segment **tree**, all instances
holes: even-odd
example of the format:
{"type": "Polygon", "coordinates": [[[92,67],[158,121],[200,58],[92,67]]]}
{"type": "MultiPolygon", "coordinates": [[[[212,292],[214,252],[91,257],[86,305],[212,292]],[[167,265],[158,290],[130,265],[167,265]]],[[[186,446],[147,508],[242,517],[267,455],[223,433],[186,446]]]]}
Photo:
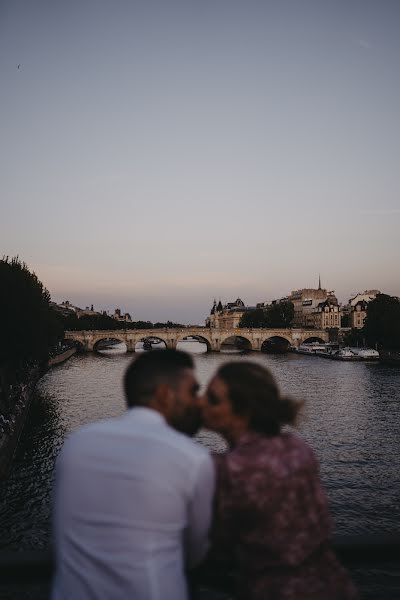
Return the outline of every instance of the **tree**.
{"type": "Polygon", "coordinates": [[[105,314],[101,314],[85,315],[80,318],[74,313],[65,317],[64,318],[64,326],[65,330],[79,331],[84,330],[114,330],[123,328],[120,322],[105,314]]]}
{"type": "Polygon", "coordinates": [[[266,327],[283,328],[288,328],[293,320],[294,314],[294,306],[292,302],[287,301],[283,301],[273,304],[269,305],[266,310],[266,327]]]}
{"type": "Polygon", "coordinates": [[[250,310],[245,312],[242,316],[239,323],[239,327],[244,328],[253,328],[251,327],[258,328],[265,327],[265,311],[262,309],[256,309],[250,310]]]}
{"type": "Polygon", "coordinates": [[[378,294],[375,299],[370,302],[367,307],[367,314],[364,327],[364,333],[368,345],[373,346],[378,346],[378,348],[392,350],[400,349],[400,301],[398,298],[384,294],[378,294]]]}
{"type": "Polygon", "coordinates": [[[239,327],[248,328],[248,327],[261,328],[285,328],[289,327],[293,319],[294,313],[294,307],[292,302],[287,301],[284,301],[269,305],[265,308],[258,308],[253,310],[247,311],[243,314],[239,323],[239,327]]]}
{"type": "Polygon", "coordinates": [[[0,261],[0,287],[2,291],[0,298],[0,329],[1,333],[0,364],[7,364],[8,368],[19,369],[27,363],[46,363],[50,351],[63,336],[63,326],[60,318],[52,309],[50,305],[50,294],[34,273],[30,272],[26,264],[20,261],[18,257],[11,258],[5,257],[0,261]]]}

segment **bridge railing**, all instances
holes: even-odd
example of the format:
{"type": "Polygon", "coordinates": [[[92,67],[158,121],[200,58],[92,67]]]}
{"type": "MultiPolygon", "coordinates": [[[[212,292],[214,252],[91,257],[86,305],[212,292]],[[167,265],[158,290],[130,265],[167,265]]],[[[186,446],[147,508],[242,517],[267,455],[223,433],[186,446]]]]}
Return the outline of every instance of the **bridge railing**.
{"type": "MultiPolygon", "coordinates": [[[[333,547],[338,557],[345,566],[350,566],[366,567],[371,566],[375,568],[390,562],[400,563],[400,533],[396,534],[335,537],[333,541],[333,547]]],[[[44,551],[0,552],[0,579],[1,585],[8,584],[22,584],[49,583],[54,571],[55,564],[52,550],[44,551]]],[[[232,575],[212,565],[207,565],[194,573],[192,584],[204,584],[209,587],[229,592],[232,588],[232,575]]]]}

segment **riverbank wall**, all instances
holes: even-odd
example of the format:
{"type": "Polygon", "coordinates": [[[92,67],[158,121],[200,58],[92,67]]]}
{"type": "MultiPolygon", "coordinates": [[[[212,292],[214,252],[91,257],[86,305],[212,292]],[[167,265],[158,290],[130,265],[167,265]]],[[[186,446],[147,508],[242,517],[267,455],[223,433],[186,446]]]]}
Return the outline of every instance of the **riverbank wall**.
{"type": "Polygon", "coordinates": [[[77,352],[77,347],[73,346],[64,351],[64,352],[57,354],[49,359],[48,363],[48,367],[50,368],[56,365],[58,365],[64,362],[77,352]]]}
{"type": "Polygon", "coordinates": [[[40,378],[45,372],[37,367],[28,371],[24,377],[24,381],[11,384],[7,392],[7,401],[8,410],[0,412],[0,479],[7,478],[12,460],[26,422],[32,400],[35,387],[40,378]]]}
{"type": "MultiPolygon", "coordinates": [[[[23,382],[17,382],[7,386],[6,390],[3,389],[2,400],[3,406],[0,406],[0,480],[4,479],[8,476],[14,455],[28,417],[36,385],[40,379],[49,369],[66,361],[77,351],[76,347],[70,347],[64,351],[50,358],[47,365],[43,368],[35,367],[26,372],[23,382]]],[[[6,376],[3,370],[2,375],[2,385],[5,385],[6,376]]]]}

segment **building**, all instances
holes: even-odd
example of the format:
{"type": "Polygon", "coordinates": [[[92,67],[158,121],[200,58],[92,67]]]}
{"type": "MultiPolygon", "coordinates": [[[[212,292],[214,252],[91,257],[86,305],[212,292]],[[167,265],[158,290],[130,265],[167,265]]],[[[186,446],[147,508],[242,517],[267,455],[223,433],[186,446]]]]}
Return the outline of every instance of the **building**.
{"type": "Polygon", "coordinates": [[[366,316],[367,316],[367,307],[369,302],[375,299],[377,295],[381,293],[379,290],[366,290],[362,293],[357,293],[354,297],[349,299],[348,304],[345,309],[345,311],[349,316],[349,327],[359,329],[363,328],[366,316]]]}
{"type": "Polygon", "coordinates": [[[99,311],[95,311],[92,304],[90,308],[88,306],[84,309],[71,304],[69,300],[65,300],[59,304],[55,303],[51,303],[52,308],[65,316],[69,316],[75,314],[79,318],[86,316],[100,315],[99,311]]]}
{"type": "Polygon", "coordinates": [[[224,328],[230,329],[238,327],[242,315],[248,310],[254,309],[254,307],[246,307],[243,301],[239,297],[235,301],[222,305],[221,300],[217,304],[215,299],[211,309],[209,317],[207,317],[206,322],[207,327],[219,329],[224,328]]]}
{"type": "MultiPolygon", "coordinates": [[[[317,315],[323,311],[320,305],[328,301],[329,305],[334,305],[338,306],[338,301],[333,291],[328,291],[321,287],[321,281],[319,277],[319,285],[317,289],[311,288],[305,288],[292,291],[287,300],[293,303],[294,309],[294,314],[293,325],[299,327],[315,327],[314,323],[322,318],[317,315]]],[[[338,326],[340,327],[340,321],[338,326]]]]}
{"type": "Polygon", "coordinates": [[[312,327],[319,329],[324,329],[341,328],[341,308],[336,301],[335,303],[328,299],[323,302],[319,303],[308,318],[312,321],[312,327]]]}
{"type": "Polygon", "coordinates": [[[259,309],[264,309],[270,306],[281,303],[282,302],[288,302],[289,298],[287,296],[282,298],[272,300],[268,300],[263,302],[257,303],[256,308],[259,309]]]}
{"type": "Polygon", "coordinates": [[[359,300],[356,304],[351,307],[350,314],[350,327],[353,328],[359,329],[363,328],[366,316],[367,316],[367,310],[368,302],[364,300],[359,300]]]}
{"type": "Polygon", "coordinates": [[[111,316],[114,319],[120,322],[132,322],[131,315],[128,313],[121,314],[121,310],[118,308],[116,308],[114,314],[109,316],[111,316]]]}

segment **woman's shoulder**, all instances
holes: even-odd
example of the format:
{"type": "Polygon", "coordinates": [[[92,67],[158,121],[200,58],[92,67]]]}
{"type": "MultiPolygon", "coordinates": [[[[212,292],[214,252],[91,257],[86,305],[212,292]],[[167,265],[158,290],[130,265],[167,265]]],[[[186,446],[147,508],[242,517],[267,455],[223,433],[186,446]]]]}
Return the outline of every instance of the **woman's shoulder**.
{"type": "Polygon", "coordinates": [[[311,446],[298,434],[290,431],[271,437],[267,437],[257,433],[245,436],[237,446],[219,458],[219,470],[238,471],[244,469],[256,470],[260,467],[268,471],[277,473],[283,471],[295,471],[307,469],[318,469],[318,461],[311,446]]]}

